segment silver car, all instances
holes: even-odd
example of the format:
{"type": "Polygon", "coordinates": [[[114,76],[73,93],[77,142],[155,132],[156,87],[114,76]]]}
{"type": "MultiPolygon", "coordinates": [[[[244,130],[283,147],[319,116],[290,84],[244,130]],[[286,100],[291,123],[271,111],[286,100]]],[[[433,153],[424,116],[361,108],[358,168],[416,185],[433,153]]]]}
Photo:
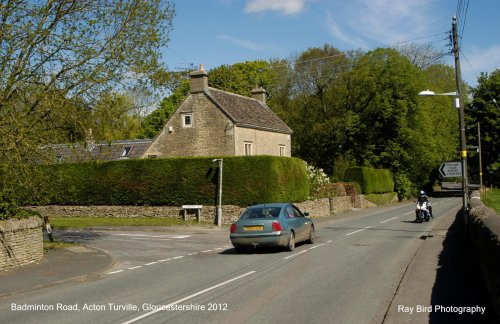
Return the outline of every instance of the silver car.
{"type": "Polygon", "coordinates": [[[315,230],[313,222],[308,213],[302,213],[295,205],[288,203],[276,203],[272,204],[265,204],[250,206],[243,212],[238,220],[230,226],[230,238],[233,245],[237,251],[241,251],[248,247],[271,246],[282,246],[291,252],[295,247],[296,242],[305,241],[310,244],[314,243],[315,237],[315,230]]]}

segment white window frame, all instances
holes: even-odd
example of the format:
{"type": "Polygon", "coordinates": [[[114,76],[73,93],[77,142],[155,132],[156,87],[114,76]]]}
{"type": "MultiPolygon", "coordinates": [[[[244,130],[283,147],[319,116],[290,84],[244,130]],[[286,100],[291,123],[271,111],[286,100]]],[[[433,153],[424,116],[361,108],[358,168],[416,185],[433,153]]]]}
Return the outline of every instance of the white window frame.
{"type": "Polygon", "coordinates": [[[183,128],[189,128],[193,127],[193,114],[191,113],[184,113],[186,114],[182,114],[182,122],[183,128]],[[189,123],[186,123],[186,119],[189,118],[189,123]]]}
{"type": "Polygon", "coordinates": [[[244,148],[245,156],[252,156],[253,154],[253,146],[252,142],[244,142],[244,148]]]}
{"type": "Polygon", "coordinates": [[[125,146],[121,154],[121,158],[125,158],[124,159],[129,157],[132,147],[130,146],[125,146]]]}

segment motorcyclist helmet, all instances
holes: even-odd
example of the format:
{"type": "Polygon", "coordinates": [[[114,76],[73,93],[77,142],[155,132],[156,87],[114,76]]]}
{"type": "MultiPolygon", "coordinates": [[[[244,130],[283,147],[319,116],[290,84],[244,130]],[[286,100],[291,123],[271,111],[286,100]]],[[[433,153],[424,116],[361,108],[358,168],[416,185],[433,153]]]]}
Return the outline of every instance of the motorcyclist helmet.
{"type": "Polygon", "coordinates": [[[420,192],[420,196],[422,197],[426,196],[426,195],[425,191],[421,190],[420,192]]]}

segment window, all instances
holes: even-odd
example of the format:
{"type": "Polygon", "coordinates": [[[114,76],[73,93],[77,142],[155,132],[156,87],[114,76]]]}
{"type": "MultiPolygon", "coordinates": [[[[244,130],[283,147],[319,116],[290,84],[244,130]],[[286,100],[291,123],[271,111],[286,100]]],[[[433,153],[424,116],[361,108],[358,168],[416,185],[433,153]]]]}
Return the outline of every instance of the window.
{"type": "Polygon", "coordinates": [[[131,150],[131,147],[125,147],[122,152],[121,157],[122,158],[128,158],[131,150]]]}
{"type": "Polygon", "coordinates": [[[285,156],[285,151],[286,153],[285,149],[286,149],[285,145],[279,145],[279,156],[285,156]]]}
{"type": "Polygon", "coordinates": [[[252,143],[250,142],[245,142],[244,145],[245,155],[248,156],[252,155],[252,143]]]}
{"type": "Polygon", "coordinates": [[[192,127],[193,123],[193,121],[192,114],[183,114],[182,117],[183,123],[183,127],[187,128],[188,127],[192,127]]]}

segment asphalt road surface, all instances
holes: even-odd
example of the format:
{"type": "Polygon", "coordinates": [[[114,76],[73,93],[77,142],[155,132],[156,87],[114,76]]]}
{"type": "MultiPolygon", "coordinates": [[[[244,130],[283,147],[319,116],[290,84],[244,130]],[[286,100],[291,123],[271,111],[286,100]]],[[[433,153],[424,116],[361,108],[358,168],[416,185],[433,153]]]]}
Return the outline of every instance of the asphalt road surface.
{"type": "Polygon", "coordinates": [[[349,213],[339,219],[332,218],[316,222],[316,244],[301,244],[292,252],[275,249],[258,250],[238,255],[232,247],[226,231],[199,232],[117,231],[65,232],[65,238],[106,250],[116,258],[117,263],[97,280],[81,283],[73,283],[11,296],[0,300],[0,321],[4,323],[232,323],[381,323],[404,272],[421,243],[438,219],[461,204],[461,197],[432,199],[435,220],[421,224],[414,223],[414,204],[406,204],[349,213]]]}

